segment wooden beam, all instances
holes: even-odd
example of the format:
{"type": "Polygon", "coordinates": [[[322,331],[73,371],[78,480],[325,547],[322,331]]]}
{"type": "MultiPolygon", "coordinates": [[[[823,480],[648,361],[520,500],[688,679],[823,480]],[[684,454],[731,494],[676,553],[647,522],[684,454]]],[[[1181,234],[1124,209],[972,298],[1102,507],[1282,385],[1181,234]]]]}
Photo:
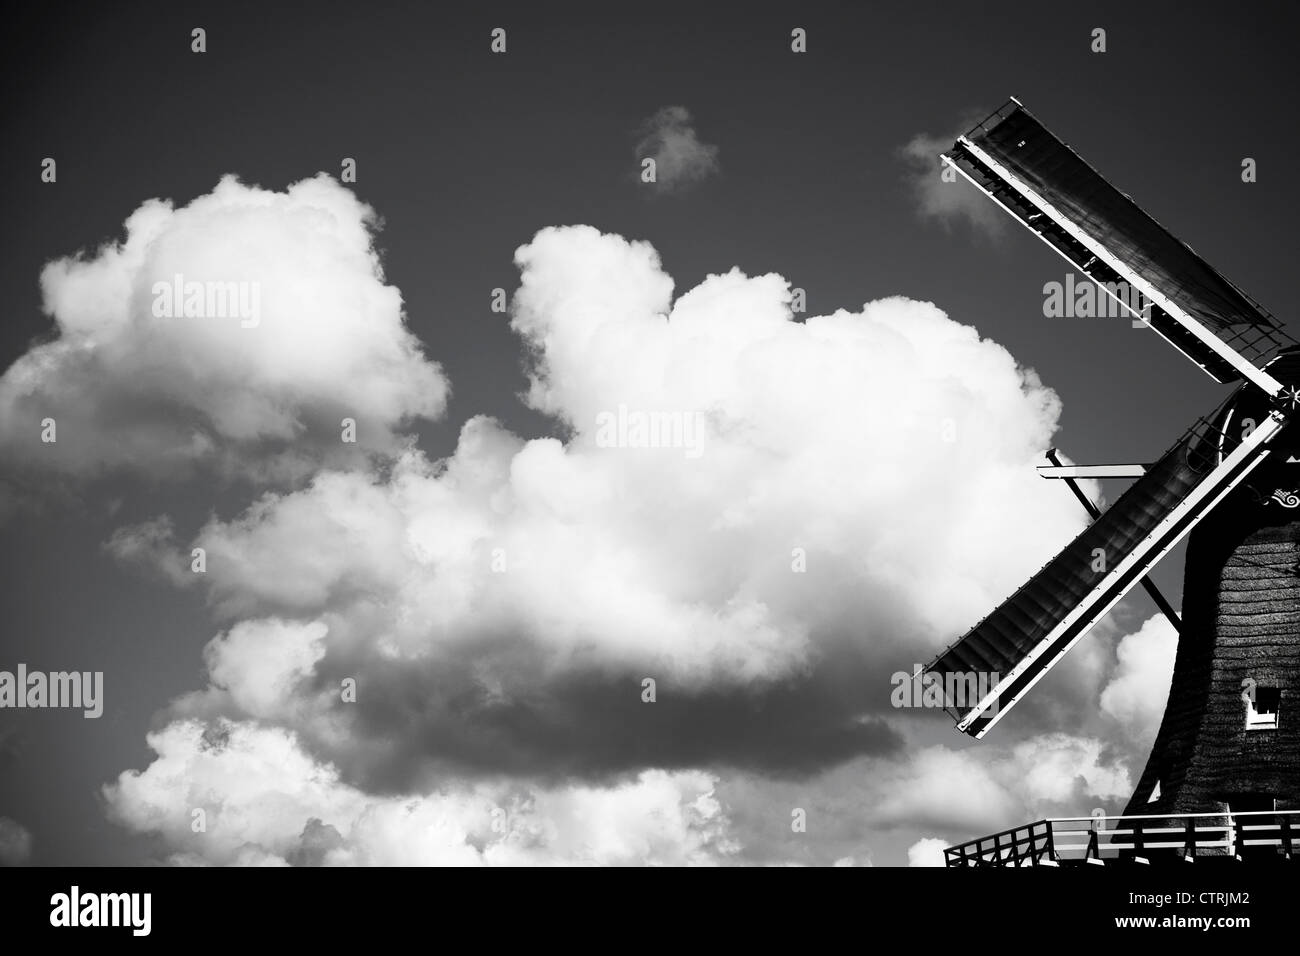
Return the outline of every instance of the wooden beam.
{"type": "Polygon", "coordinates": [[[1149,466],[1141,464],[1113,464],[1109,465],[1039,465],[1037,469],[1041,477],[1054,479],[1101,478],[1138,478],[1145,474],[1149,466]]]}
{"type": "MultiPolygon", "coordinates": [[[[1149,577],[1143,577],[1140,582],[1141,585],[1159,609],[1175,628],[1176,633],[1182,634],[1181,618],[1149,577]]],[[[1101,512],[1082,490],[1074,476],[1061,475],[1076,497],[1094,520],[1100,517],[1101,512]]],[[[1053,466],[1059,468],[1067,468],[1061,462],[1056,447],[1047,451],[1046,456],[1053,466]]],[[[1143,466],[1128,466],[1144,469],[1143,466]]],[[[1040,471],[1045,466],[1039,466],[1040,471]]]]}

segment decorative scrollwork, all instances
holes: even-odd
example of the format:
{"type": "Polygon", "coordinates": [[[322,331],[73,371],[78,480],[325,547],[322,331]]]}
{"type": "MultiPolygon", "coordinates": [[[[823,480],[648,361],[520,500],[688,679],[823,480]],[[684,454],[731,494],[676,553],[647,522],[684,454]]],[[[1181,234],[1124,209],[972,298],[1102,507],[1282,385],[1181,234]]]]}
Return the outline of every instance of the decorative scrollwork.
{"type": "Polygon", "coordinates": [[[1295,508],[1300,507],[1300,493],[1294,490],[1277,489],[1273,492],[1270,503],[1275,502],[1286,508],[1295,508]]]}

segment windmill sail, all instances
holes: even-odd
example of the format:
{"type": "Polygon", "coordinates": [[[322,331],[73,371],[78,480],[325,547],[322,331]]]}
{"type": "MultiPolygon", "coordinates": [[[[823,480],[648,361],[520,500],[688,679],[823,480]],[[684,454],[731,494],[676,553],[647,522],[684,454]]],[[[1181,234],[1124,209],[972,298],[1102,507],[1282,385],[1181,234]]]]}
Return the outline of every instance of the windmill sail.
{"type": "Polygon", "coordinates": [[[1260,367],[1279,350],[1293,343],[1270,314],[1101,176],[1014,99],[960,139],[945,159],[1086,275],[1104,287],[1125,283],[1152,304],[1145,318],[1152,327],[1219,382],[1247,379],[1274,395],[1282,386],[1260,367]]]}
{"type": "MultiPolygon", "coordinates": [[[[1285,422],[1275,413],[1238,442],[1221,418],[1200,421],[1091,525],[1011,597],[925,669],[947,688],[946,703],[962,731],[980,738],[1112,606],[1145,576],[1146,572],[1262,460],[1271,441],[1285,422]],[[994,685],[980,701],[958,700],[954,688],[994,685]]],[[[1254,386],[1244,384],[1237,395],[1254,386]]]]}

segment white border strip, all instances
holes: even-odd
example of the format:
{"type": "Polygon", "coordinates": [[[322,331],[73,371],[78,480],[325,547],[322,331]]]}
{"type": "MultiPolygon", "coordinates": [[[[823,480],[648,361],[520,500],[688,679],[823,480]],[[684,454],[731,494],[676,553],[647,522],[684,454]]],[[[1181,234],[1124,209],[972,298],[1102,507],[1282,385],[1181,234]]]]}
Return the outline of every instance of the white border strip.
{"type": "Polygon", "coordinates": [[[1145,474],[1149,466],[1141,464],[1113,464],[1111,465],[1039,465],[1036,469],[1042,478],[1138,478],[1145,474]]]}

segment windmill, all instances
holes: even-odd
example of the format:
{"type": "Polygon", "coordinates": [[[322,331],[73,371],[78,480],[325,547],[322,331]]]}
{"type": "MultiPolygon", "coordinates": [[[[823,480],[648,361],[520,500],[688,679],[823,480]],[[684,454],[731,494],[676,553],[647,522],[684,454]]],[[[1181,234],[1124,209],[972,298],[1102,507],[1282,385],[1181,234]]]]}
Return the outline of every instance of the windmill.
{"type": "MultiPolygon", "coordinates": [[[[994,684],[980,699],[944,698],[959,730],[979,739],[989,732],[1130,589],[1142,583],[1179,631],[1175,668],[1166,708],[1152,753],[1124,814],[1129,840],[1114,843],[1145,862],[1157,821],[1195,830],[1201,820],[1227,815],[1224,840],[1210,841],[1226,856],[1252,843],[1291,853],[1290,827],[1300,820],[1275,811],[1300,810],[1300,436],[1300,350],[1270,314],[1113,186],[1013,98],[956,142],[942,159],[1218,383],[1241,383],[1222,406],[1194,424],[1153,464],[1071,466],[1051,452],[1041,474],[1066,481],[1095,520],[1031,579],[924,669],[950,689],[978,674],[994,684]],[[1158,561],[1189,533],[1181,620],[1145,576],[1158,561]],[[1088,477],[1134,478],[1127,490],[1102,513],[1087,499],[1076,480],[1088,477]],[[1141,293],[1140,315],[1120,288],[1141,293]]],[[[1006,860],[1006,840],[994,854],[949,850],[949,864],[1006,860]]],[[[1042,840],[1010,838],[1016,859],[1042,860],[1042,840]]],[[[1159,845],[1181,845],[1185,859],[1196,853],[1191,835],[1159,845]]]]}

